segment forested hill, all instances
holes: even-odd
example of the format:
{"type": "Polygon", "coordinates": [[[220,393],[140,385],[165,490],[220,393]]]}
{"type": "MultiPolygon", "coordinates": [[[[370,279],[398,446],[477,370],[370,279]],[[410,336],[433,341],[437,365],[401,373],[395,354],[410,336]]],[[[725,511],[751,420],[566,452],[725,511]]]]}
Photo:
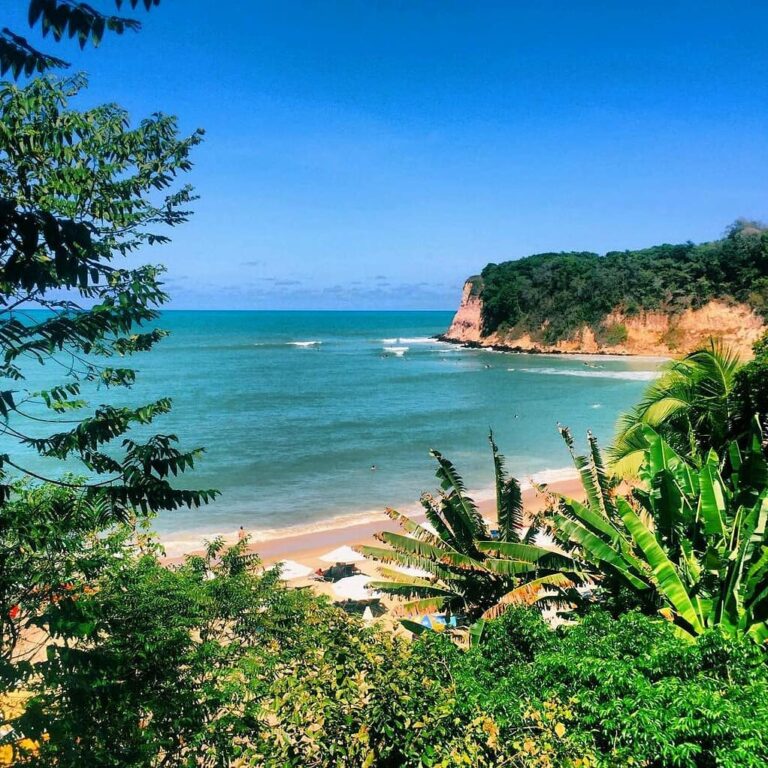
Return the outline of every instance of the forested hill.
{"type": "MultiPolygon", "coordinates": [[[[753,325],[761,326],[768,315],[768,227],[741,219],[732,225],[723,239],[701,244],[660,245],[636,251],[610,252],[603,256],[587,252],[537,254],[520,260],[488,264],[480,275],[469,281],[462,306],[475,302],[476,318],[464,317],[465,337],[457,340],[481,342],[489,338],[497,342],[525,338],[544,347],[571,340],[590,330],[598,347],[619,347],[627,341],[633,320],[652,314],[669,316],[670,322],[660,331],[668,337],[658,341],[661,346],[674,349],[675,318],[687,313],[689,318],[713,302],[740,308],[753,317],[753,325]],[[479,325],[479,339],[472,339],[471,324],[479,325]]],[[[447,337],[462,323],[461,309],[447,337]]]]}

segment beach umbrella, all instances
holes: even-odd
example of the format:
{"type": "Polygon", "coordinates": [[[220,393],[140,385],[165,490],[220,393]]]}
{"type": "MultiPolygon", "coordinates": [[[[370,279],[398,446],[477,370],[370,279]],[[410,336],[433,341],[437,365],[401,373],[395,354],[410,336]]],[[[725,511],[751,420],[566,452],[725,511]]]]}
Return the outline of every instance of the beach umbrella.
{"type": "Polygon", "coordinates": [[[341,599],[359,601],[376,599],[380,597],[380,593],[374,591],[367,588],[367,584],[371,581],[371,577],[362,574],[341,579],[332,585],[332,590],[335,596],[341,599]]]}
{"type": "Polygon", "coordinates": [[[425,627],[433,630],[439,632],[445,631],[447,627],[455,628],[457,625],[457,621],[455,616],[451,616],[449,621],[444,614],[429,614],[422,617],[420,624],[425,627]]]}
{"type": "Polygon", "coordinates": [[[312,568],[292,560],[284,560],[279,563],[281,567],[281,579],[287,581],[305,577],[312,573],[312,568]]]}
{"type": "Polygon", "coordinates": [[[321,556],[320,559],[325,562],[334,563],[353,563],[363,561],[365,558],[349,546],[345,545],[337,548],[321,556]]]}

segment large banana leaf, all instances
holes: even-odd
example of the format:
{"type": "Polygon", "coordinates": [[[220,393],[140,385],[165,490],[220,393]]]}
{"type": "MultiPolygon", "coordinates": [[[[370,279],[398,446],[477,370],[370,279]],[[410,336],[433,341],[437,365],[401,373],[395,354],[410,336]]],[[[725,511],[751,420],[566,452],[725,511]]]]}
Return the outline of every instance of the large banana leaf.
{"type": "Polygon", "coordinates": [[[667,470],[674,475],[683,492],[689,495],[695,494],[698,489],[696,475],[688,464],[669,444],[662,436],[650,427],[643,426],[643,433],[648,445],[644,468],[644,472],[649,480],[663,470],[667,470]]]}
{"type": "Polygon", "coordinates": [[[515,576],[532,573],[539,569],[537,564],[520,560],[488,558],[483,561],[484,567],[491,572],[503,576],[515,576]]]}
{"type": "Polygon", "coordinates": [[[416,555],[434,560],[439,562],[446,553],[452,550],[442,542],[435,544],[398,533],[388,531],[384,531],[374,535],[378,540],[391,546],[398,551],[416,555]]]}
{"type": "Polygon", "coordinates": [[[446,546],[442,547],[435,546],[403,535],[387,531],[376,534],[376,538],[401,552],[415,555],[426,558],[432,559],[436,562],[460,568],[470,568],[482,570],[483,566],[481,562],[469,556],[451,549],[446,546]]]}
{"type": "Polygon", "coordinates": [[[607,537],[612,543],[616,544],[621,535],[614,525],[602,514],[594,509],[586,506],[574,499],[565,496],[561,494],[553,494],[554,497],[560,500],[561,508],[567,509],[568,514],[574,517],[588,529],[597,535],[607,537]]]}
{"type": "Polygon", "coordinates": [[[389,581],[407,583],[418,579],[428,585],[434,583],[432,578],[415,576],[408,573],[381,566],[378,569],[379,574],[387,580],[389,581]]]}
{"type": "Polygon", "coordinates": [[[504,458],[499,451],[491,430],[489,437],[493,457],[496,494],[497,522],[501,540],[508,542],[519,542],[519,531],[523,529],[524,524],[522,494],[520,484],[516,478],[509,478],[506,473],[504,465],[504,458]]]}
{"type": "Polygon", "coordinates": [[[731,538],[730,549],[734,554],[729,560],[728,570],[721,591],[721,601],[717,618],[735,628],[742,624],[742,617],[745,599],[754,600],[755,589],[763,578],[765,567],[763,563],[765,535],[768,521],[768,490],[765,490],[757,504],[747,512],[740,506],[734,519],[734,533],[739,539],[731,538]],[[747,572],[746,584],[742,587],[745,571],[747,572]]]}
{"type": "Polygon", "coordinates": [[[703,522],[705,535],[716,537],[724,542],[728,537],[728,532],[726,526],[726,500],[722,480],[716,466],[715,467],[708,461],[699,472],[699,485],[700,491],[698,513],[703,522]]]}
{"type": "Polygon", "coordinates": [[[585,528],[602,540],[608,539],[611,548],[619,554],[624,561],[638,573],[643,573],[644,569],[642,563],[635,555],[631,544],[623,533],[613,524],[599,514],[589,509],[575,500],[564,496],[560,496],[561,503],[560,510],[567,518],[573,518],[585,528]]]}
{"type": "Polygon", "coordinates": [[[625,500],[619,498],[618,507],[622,519],[634,541],[647,558],[660,592],[668,601],[680,617],[697,633],[701,633],[704,629],[702,621],[674,565],[668,558],[654,536],[625,500]]]}
{"type": "MultiPolygon", "coordinates": [[[[481,551],[497,557],[502,556],[506,558],[532,563],[548,569],[561,569],[566,570],[575,568],[576,564],[573,558],[563,553],[539,546],[512,542],[492,541],[478,541],[477,548],[481,551]]],[[[487,561],[483,562],[487,566],[487,561]]]]}
{"type": "Polygon", "coordinates": [[[440,507],[432,495],[428,493],[424,493],[420,498],[420,502],[425,511],[427,519],[436,531],[438,538],[452,549],[459,551],[462,547],[460,542],[448,526],[443,518],[440,507]]]}
{"type": "Polygon", "coordinates": [[[417,523],[410,518],[394,509],[389,507],[385,509],[385,514],[391,519],[396,522],[410,535],[420,540],[437,547],[443,546],[444,543],[439,536],[436,536],[428,530],[417,523]]]}
{"type": "Polygon", "coordinates": [[[367,587],[370,589],[398,596],[412,598],[417,597],[421,598],[434,597],[452,598],[456,597],[456,593],[452,591],[429,583],[422,580],[413,580],[412,582],[388,581],[369,581],[367,587]]]}
{"type": "Polygon", "coordinates": [[[609,518],[615,517],[616,513],[616,509],[613,500],[610,485],[596,438],[591,431],[587,433],[588,442],[590,449],[590,462],[593,479],[598,489],[601,505],[601,510],[604,515],[609,518]]]}
{"type": "Polygon", "coordinates": [[[483,613],[481,619],[495,619],[512,605],[530,605],[536,602],[542,590],[548,587],[563,589],[572,586],[572,582],[565,574],[549,574],[525,583],[511,590],[505,594],[490,608],[483,613]]]}
{"type": "Polygon", "coordinates": [[[552,519],[554,524],[554,535],[561,541],[578,544],[582,551],[586,560],[597,566],[604,564],[622,576],[633,587],[640,592],[649,589],[650,585],[642,580],[643,573],[633,573],[632,567],[619,551],[580,524],[561,515],[555,514],[552,519]]]}
{"type": "MultiPolygon", "coordinates": [[[[439,451],[431,450],[431,454],[436,460],[438,464],[436,475],[440,481],[442,489],[447,492],[448,496],[454,496],[456,500],[456,509],[461,511],[461,522],[470,539],[488,539],[488,533],[486,525],[473,501],[467,496],[464,482],[452,463],[442,455],[439,451]]],[[[457,534],[455,528],[453,533],[457,534]]]]}
{"type": "Polygon", "coordinates": [[[581,478],[582,485],[587,497],[588,506],[592,511],[602,513],[605,517],[605,513],[601,491],[596,479],[594,470],[590,461],[586,456],[577,455],[575,451],[575,444],[570,429],[559,424],[558,429],[566,444],[570,453],[575,466],[581,478]]]}
{"type": "MultiPolygon", "coordinates": [[[[456,550],[475,558],[480,557],[474,545],[477,538],[476,526],[466,518],[465,500],[459,493],[453,492],[440,498],[440,517],[450,528],[457,543],[456,550]]],[[[487,529],[483,528],[485,535],[481,538],[488,538],[487,529]]]]}
{"type": "Polygon", "coordinates": [[[690,504],[687,497],[679,485],[674,474],[665,468],[656,473],[651,482],[651,491],[646,496],[642,493],[635,495],[653,519],[655,532],[664,541],[666,546],[675,549],[679,547],[679,532],[692,521],[695,513],[690,504]]]}
{"type": "Polygon", "coordinates": [[[400,552],[390,548],[372,546],[368,545],[358,545],[355,550],[366,557],[385,563],[394,563],[406,567],[411,567],[423,570],[443,580],[452,578],[453,574],[449,568],[431,559],[408,553],[400,552]]]}
{"type": "Polygon", "coordinates": [[[402,616],[409,616],[426,613],[430,613],[441,610],[445,602],[445,596],[438,596],[436,597],[430,597],[413,600],[398,605],[395,611],[396,614],[402,616]]]}

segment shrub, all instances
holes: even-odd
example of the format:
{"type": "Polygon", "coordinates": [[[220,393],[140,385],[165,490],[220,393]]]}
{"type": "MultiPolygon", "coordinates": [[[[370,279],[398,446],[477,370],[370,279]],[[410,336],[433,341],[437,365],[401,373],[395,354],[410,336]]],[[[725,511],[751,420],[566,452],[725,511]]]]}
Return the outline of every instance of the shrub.
{"type": "Polygon", "coordinates": [[[540,725],[533,740],[537,751],[551,738],[547,725],[555,721],[563,723],[560,731],[569,741],[568,748],[581,747],[581,755],[552,758],[551,762],[521,764],[577,765],[578,756],[592,766],[683,766],[687,768],[761,766],[768,762],[768,675],[763,651],[751,644],[711,632],[694,642],[680,638],[671,624],[633,612],[616,619],[601,610],[591,612],[578,624],[554,632],[535,627],[542,621],[534,611],[510,611],[488,628],[488,642],[462,656],[454,673],[464,693],[468,708],[481,699],[486,705],[488,714],[499,724],[501,741],[520,744],[520,733],[534,718],[540,725]],[[522,650],[516,662],[507,645],[516,645],[522,650]],[[532,646],[530,641],[541,635],[543,640],[532,646]]]}

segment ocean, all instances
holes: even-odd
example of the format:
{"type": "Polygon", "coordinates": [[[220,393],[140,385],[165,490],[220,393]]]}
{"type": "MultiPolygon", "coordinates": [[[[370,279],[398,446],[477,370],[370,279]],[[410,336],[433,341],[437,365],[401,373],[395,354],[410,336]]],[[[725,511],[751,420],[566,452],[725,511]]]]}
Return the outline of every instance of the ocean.
{"type": "MultiPolygon", "coordinates": [[[[173,412],[157,421],[153,430],[177,434],[185,447],[205,446],[205,457],[182,480],[189,487],[220,489],[221,497],[207,507],[159,514],[154,527],[167,539],[177,543],[213,533],[230,534],[242,525],[258,539],[362,520],[390,506],[413,508],[421,492],[437,486],[429,448],[436,448],[453,461],[478,498],[489,495],[493,480],[487,436],[491,427],[511,471],[522,480],[535,473],[543,480],[572,475],[570,457],[557,431],[558,422],[569,426],[582,443],[589,428],[607,445],[620,412],[637,400],[661,362],[649,359],[508,354],[462,348],[430,339],[448,327],[452,312],[277,312],[165,311],[159,325],[172,333],[152,351],[134,357],[132,363],[139,371],[136,387],[128,393],[94,392],[89,402],[145,402],[163,396],[173,397],[173,412]]],[[[0,451],[18,455],[18,445],[2,436],[0,451]]],[[[27,454],[26,465],[39,470],[45,465],[27,454]]]]}

